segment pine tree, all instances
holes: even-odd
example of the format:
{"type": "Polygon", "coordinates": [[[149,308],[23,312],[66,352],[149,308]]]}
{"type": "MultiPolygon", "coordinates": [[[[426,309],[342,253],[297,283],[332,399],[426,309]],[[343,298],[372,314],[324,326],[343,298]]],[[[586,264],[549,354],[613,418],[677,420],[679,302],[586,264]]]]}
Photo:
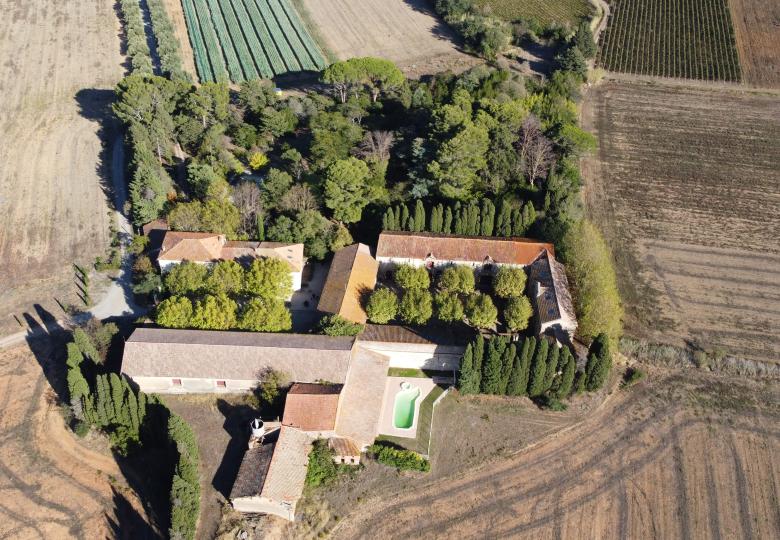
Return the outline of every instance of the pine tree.
{"type": "Polygon", "coordinates": [[[481,225],[480,234],[483,236],[491,236],[493,235],[495,220],[495,207],[492,201],[486,198],[482,200],[481,225]]]}
{"type": "Polygon", "coordinates": [[[511,375],[517,356],[516,344],[511,344],[505,349],[502,360],[502,375],[498,393],[504,395],[508,394],[508,387],[511,375]]]}
{"type": "Polygon", "coordinates": [[[546,362],[549,346],[547,339],[542,338],[534,355],[530,371],[529,390],[528,392],[531,397],[538,397],[544,392],[545,376],[547,367],[546,362]]]}
{"type": "Polygon", "coordinates": [[[547,359],[547,366],[544,384],[544,392],[547,392],[552,386],[557,373],[560,352],[560,348],[555,344],[549,348],[547,359]]]}
{"type": "Polygon", "coordinates": [[[482,367],[482,371],[481,392],[488,394],[497,394],[500,387],[502,368],[501,342],[501,338],[494,338],[489,341],[487,348],[485,360],[482,367]]]}
{"type": "Polygon", "coordinates": [[[425,208],[421,199],[417,199],[413,218],[412,230],[415,232],[419,232],[423,231],[425,227],[426,216],[425,208]]]}
{"type": "Polygon", "coordinates": [[[602,387],[606,381],[607,377],[612,366],[612,357],[609,344],[609,337],[604,333],[598,335],[591,345],[589,351],[585,370],[586,380],[585,385],[588,391],[593,391],[602,387]]]}
{"type": "Polygon", "coordinates": [[[497,236],[508,237],[512,236],[512,227],[511,214],[512,210],[509,204],[502,200],[496,223],[496,230],[495,232],[497,236]]]}
{"type": "Polygon", "coordinates": [[[452,234],[453,216],[451,207],[447,206],[444,212],[443,224],[441,232],[448,234],[452,234]]]}

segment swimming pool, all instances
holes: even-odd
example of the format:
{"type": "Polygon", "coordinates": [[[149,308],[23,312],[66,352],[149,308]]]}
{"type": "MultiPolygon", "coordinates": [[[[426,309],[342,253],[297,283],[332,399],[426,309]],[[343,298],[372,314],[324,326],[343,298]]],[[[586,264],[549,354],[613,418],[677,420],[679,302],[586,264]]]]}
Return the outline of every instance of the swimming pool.
{"type": "Polygon", "coordinates": [[[420,390],[418,387],[412,387],[410,383],[406,382],[401,382],[401,389],[396,395],[394,402],[394,409],[393,424],[395,428],[403,429],[407,429],[412,427],[414,423],[415,409],[416,400],[419,398],[420,390]]]}

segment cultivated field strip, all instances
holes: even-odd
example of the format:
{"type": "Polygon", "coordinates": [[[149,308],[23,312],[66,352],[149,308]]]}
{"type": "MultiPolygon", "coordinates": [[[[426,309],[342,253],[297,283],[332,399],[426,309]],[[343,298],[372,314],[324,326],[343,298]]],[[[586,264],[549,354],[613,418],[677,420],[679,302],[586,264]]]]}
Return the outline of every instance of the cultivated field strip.
{"type": "Polygon", "coordinates": [[[295,10],[287,0],[182,0],[182,5],[194,54],[199,77],[202,82],[229,80],[233,82],[261,78],[269,78],[286,73],[304,70],[316,71],[325,67],[326,61],[295,10]]]}
{"type": "Polygon", "coordinates": [[[694,343],[710,351],[719,349],[745,358],[780,362],[780,146],[780,111],[773,96],[629,84],[607,84],[588,96],[587,113],[599,139],[599,155],[587,189],[590,212],[605,232],[617,259],[620,285],[628,310],[630,331],[659,340],[694,343]]]}
{"type": "Polygon", "coordinates": [[[511,22],[521,18],[536,20],[540,25],[547,25],[553,23],[576,25],[583,18],[590,17],[593,13],[593,6],[585,0],[557,0],[553,1],[537,0],[478,0],[476,4],[488,8],[491,14],[507,21],[511,22]]]}
{"type": "Polygon", "coordinates": [[[741,390],[691,388],[669,379],[658,392],[641,386],[634,395],[616,395],[611,405],[572,430],[550,438],[519,455],[448,478],[416,484],[415,489],[357,510],[338,531],[336,537],[439,538],[443,536],[499,538],[699,538],[767,537],[780,528],[780,514],[769,506],[780,494],[780,464],[772,457],[780,448],[777,410],[770,404],[765,413],[748,406],[739,413],[710,414],[695,403],[700,399],[711,401],[727,397],[738,402],[741,390]]]}
{"type": "Polygon", "coordinates": [[[598,64],[611,71],[661,76],[709,80],[740,81],[741,74],[733,26],[727,0],[616,0],[610,3],[612,14],[601,40],[601,46],[597,60],[598,64]]]}
{"type": "Polygon", "coordinates": [[[775,0],[729,0],[736,34],[736,44],[738,49],[744,82],[761,87],[780,88],[780,49],[778,45],[780,41],[780,3],[775,0]]]}

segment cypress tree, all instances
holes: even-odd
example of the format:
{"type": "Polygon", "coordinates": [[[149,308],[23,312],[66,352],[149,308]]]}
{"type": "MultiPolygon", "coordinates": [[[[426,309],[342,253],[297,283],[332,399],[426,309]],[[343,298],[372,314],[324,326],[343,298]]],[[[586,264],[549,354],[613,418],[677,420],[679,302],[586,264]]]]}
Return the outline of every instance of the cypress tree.
{"type": "Polygon", "coordinates": [[[423,231],[425,227],[426,216],[425,208],[421,199],[417,199],[415,206],[414,214],[413,219],[413,223],[412,227],[414,232],[419,232],[423,231]]]}
{"type": "Polygon", "coordinates": [[[582,371],[576,371],[573,386],[573,393],[578,394],[582,393],[585,389],[586,385],[586,374],[582,371]]]}
{"type": "Polygon", "coordinates": [[[80,366],[84,358],[81,350],[75,342],[69,342],[66,346],[67,353],[66,364],[71,368],[80,366]]]}
{"type": "Polygon", "coordinates": [[[106,388],[108,384],[106,375],[97,375],[96,382],[95,415],[98,427],[103,428],[109,425],[110,421],[110,414],[107,407],[110,397],[110,389],[106,388]]]}
{"type": "Polygon", "coordinates": [[[586,380],[585,385],[588,391],[593,391],[602,387],[606,381],[607,377],[612,366],[612,357],[609,345],[609,337],[604,333],[598,335],[591,345],[589,352],[585,370],[586,380]]]}
{"type": "Polygon", "coordinates": [[[467,222],[467,230],[466,234],[476,236],[480,234],[480,228],[481,222],[480,211],[479,207],[474,203],[468,204],[467,210],[468,214],[466,222],[467,222]]]}
{"type": "Polygon", "coordinates": [[[441,232],[449,234],[452,233],[453,215],[451,207],[447,206],[444,212],[444,216],[442,230],[441,232]]]}
{"type": "Polygon", "coordinates": [[[453,211],[454,217],[454,234],[461,235],[465,234],[465,226],[463,217],[463,213],[459,203],[457,203],[453,211]]]}
{"type": "Polygon", "coordinates": [[[394,217],[392,208],[388,207],[384,213],[383,218],[382,227],[383,231],[390,231],[394,230],[393,227],[394,217]]]}
{"type": "Polygon", "coordinates": [[[108,382],[111,389],[111,406],[113,410],[113,415],[118,424],[124,425],[128,425],[129,419],[125,418],[127,411],[123,408],[124,396],[124,390],[122,382],[116,373],[112,372],[109,376],[108,382]]]}
{"type": "Polygon", "coordinates": [[[508,203],[502,200],[500,207],[497,220],[496,221],[496,230],[495,232],[497,236],[508,237],[512,236],[511,208],[508,203]]]}
{"type": "MultiPolygon", "coordinates": [[[[519,354],[515,354],[512,367],[508,381],[506,392],[506,395],[513,396],[521,396],[525,391],[525,387],[521,388],[522,382],[522,352],[519,354]]],[[[523,348],[527,348],[527,343],[523,343],[523,348]]]]}
{"type": "Polygon", "coordinates": [[[478,374],[477,381],[477,388],[481,387],[481,380],[482,366],[484,361],[485,353],[485,339],[481,336],[477,336],[474,347],[474,371],[478,374]]]}
{"type": "Polygon", "coordinates": [[[474,393],[472,386],[472,384],[474,377],[474,366],[473,347],[471,343],[467,345],[467,346],[462,359],[459,373],[458,388],[462,394],[469,394],[474,393]]]}
{"type": "Polygon", "coordinates": [[[531,362],[537,346],[537,341],[535,337],[525,338],[521,352],[521,357],[520,370],[518,382],[518,387],[519,395],[526,395],[528,392],[528,385],[530,377],[530,370],[531,362]]]}
{"type": "Polygon", "coordinates": [[[534,224],[536,220],[536,211],[531,201],[527,201],[524,205],[522,209],[522,215],[523,227],[526,231],[531,228],[534,224]]]}
{"type": "Polygon", "coordinates": [[[531,397],[536,397],[541,395],[544,391],[545,378],[547,365],[546,364],[549,346],[549,342],[542,337],[533,358],[530,371],[529,390],[528,392],[531,397]]]}
{"type": "Polygon", "coordinates": [[[401,221],[401,209],[399,204],[394,207],[392,227],[391,231],[392,230],[397,231],[402,230],[401,221]]]}
{"type": "Polygon", "coordinates": [[[512,236],[523,236],[525,233],[525,228],[523,225],[522,211],[519,209],[514,209],[512,212],[512,236]]]}
{"type": "Polygon", "coordinates": [[[559,399],[566,398],[571,391],[574,381],[576,366],[576,362],[573,356],[567,347],[565,347],[561,357],[565,362],[559,382],[555,391],[555,396],[559,399]]]}
{"type": "Polygon", "coordinates": [[[264,241],[266,237],[265,236],[265,224],[264,217],[261,213],[256,216],[256,239],[260,241],[264,241]]]}
{"type": "Polygon", "coordinates": [[[516,344],[510,344],[504,351],[502,362],[502,375],[498,393],[504,395],[508,394],[508,388],[511,375],[517,356],[516,344]]]}
{"type": "Polygon", "coordinates": [[[486,198],[482,200],[481,227],[480,234],[483,236],[492,236],[494,231],[495,219],[495,207],[493,203],[490,199],[486,198]]]}
{"type": "Polygon", "coordinates": [[[560,347],[554,344],[549,349],[547,360],[547,366],[544,384],[544,392],[547,392],[552,386],[557,373],[560,354],[560,347]]]}
{"type": "Polygon", "coordinates": [[[402,204],[400,210],[400,217],[398,230],[404,230],[408,231],[411,230],[410,225],[410,221],[409,210],[406,204],[402,204]]]}
{"type": "Polygon", "coordinates": [[[482,375],[481,388],[482,393],[491,394],[497,394],[500,387],[502,371],[503,366],[502,361],[501,338],[494,338],[489,341],[486,352],[486,357],[482,367],[483,371],[482,375]]]}

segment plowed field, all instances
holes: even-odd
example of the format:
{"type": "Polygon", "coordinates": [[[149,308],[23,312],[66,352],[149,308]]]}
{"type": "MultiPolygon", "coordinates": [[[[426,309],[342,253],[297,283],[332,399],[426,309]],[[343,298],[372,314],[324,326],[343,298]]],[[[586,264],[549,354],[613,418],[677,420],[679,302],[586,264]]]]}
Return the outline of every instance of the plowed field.
{"type": "Polygon", "coordinates": [[[780,46],[780,3],[775,0],[729,0],[736,37],[736,41],[744,81],[755,86],[763,87],[780,88],[780,46]]]}
{"type": "Polygon", "coordinates": [[[424,480],[395,497],[378,497],[359,506],[336,528],[336,537],[342,538],[553,538],[774,538],[780,529],[780,464],[775,457],[780,449],[780,432],[777,388],[753,384],[743,386],[697,372],[695,376],[654,372],[649,380],[629,391],[621,391],[580,425],[552,436],[510,458],[427,484],[424,480]]]}
{"type": "Polygon", "coordinates": [[[609,82],[588,91],[584,105],[583,122],[600,140],[597,155],[585,161],[586,195],[590,214],[606,235],[616,257],[621,291],[627,308],[629,333],[682,345],[690,342],[709,351],[719,349],[739,357],[780,362],[780,161],[780,110],[777,95],[659,85],[609,82]]]}

